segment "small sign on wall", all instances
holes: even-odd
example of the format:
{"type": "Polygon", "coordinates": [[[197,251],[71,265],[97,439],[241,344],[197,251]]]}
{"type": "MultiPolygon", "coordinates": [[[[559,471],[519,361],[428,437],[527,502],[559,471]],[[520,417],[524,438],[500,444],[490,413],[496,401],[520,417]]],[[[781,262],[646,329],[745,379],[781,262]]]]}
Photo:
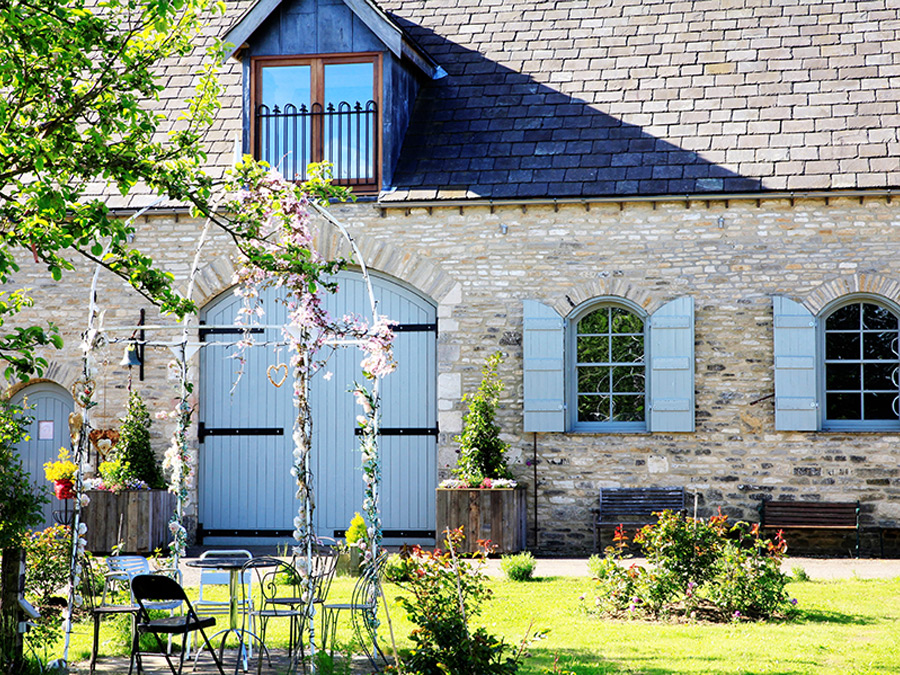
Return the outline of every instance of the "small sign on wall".
{"type": "Polygon", "coordinates": [[[52,440],[54,437],[54,420],[42,420],[38,422],[38,440],[52,440]]]}

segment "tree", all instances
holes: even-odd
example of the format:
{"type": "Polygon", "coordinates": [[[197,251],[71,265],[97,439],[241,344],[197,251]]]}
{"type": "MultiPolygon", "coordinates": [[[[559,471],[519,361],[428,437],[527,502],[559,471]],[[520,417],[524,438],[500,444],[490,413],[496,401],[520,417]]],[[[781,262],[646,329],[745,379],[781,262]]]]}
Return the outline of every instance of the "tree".
{"type": "Polygon", "coordinates": [[[474,486],[481,484],[484,479],[511,479],[512,475],[507,465],[506,453],[509,445],[500,439],[500,429],[495,420],[497,406],[504,386],[497,372],[498,367],[502,362],[502,353],[496,352],[488,357],[482,369],[483,380],[474,394],[466,394],[462,400],[469,403],[468,411],[465,417],[463,433],[453,439],[461,446],[457,466],[454,472],[457,477],[474,486]]]}
{"type": "MultiPolygon", "coordinates": [[[[89,0],[0,0],[0,90],[4,91],[0,106],[0,284],[6,284],[18,267],[15,257],[17,251],[45,264],[55,280],[74,265],[64,255],[72,251],[111,270],[160,307],[182,317],[192,306],[172,289],[172,276],[154,267],[150,258],[129,246],[130,226],[111,216],[103,200],[85,196],[98,184],[125,193],[141,182],[157,193],[204,208],[212,183],[202,172],[204,131],[216,110],[218,87],[214,73],[221,45],[215,40],[195,98],[189,100],[178,130],[165,135],[160,130],[164,118],[145,103],[156,99],[163,88],[156,70],[165,59],[183,57],[193,49],[193,40],[211,10],[224,10],[224,3],[207,0],[105,0],[101,8],[89,0]]],[[[62,346],[53,324],[47,327],[33,326],[0,333],[0,359],[7,364],[6,375],[24,379],[47,366],[34,350],[43,345],[62,346]]],[[[0,326],[32,302],[23,291],[0,294],[0,326]]]]}
{"type": "Polygon", "coordinates": [[[129,397],[126,414],[120,429],[120,438],[115,450],[116,458],[124,462],[128,462],[130,475],[145,482],[152,488],[160,488],[165,486],[159,462],[154,454],[151,446],[149,429],[151,424],[151,419],[145,403],[137,392],[132,392],[129,397]]]}

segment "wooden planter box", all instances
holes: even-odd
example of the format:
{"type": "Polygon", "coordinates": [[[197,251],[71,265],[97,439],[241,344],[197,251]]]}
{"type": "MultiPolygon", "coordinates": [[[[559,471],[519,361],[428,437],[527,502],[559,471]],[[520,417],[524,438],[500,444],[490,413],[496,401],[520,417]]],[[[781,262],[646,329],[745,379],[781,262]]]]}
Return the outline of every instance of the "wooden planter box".
{"type": "Polygon", "coordinates": [[[82,515],[87,527],[87,549],[93,553],[110,553],[118,543],[123,542],[122,553],[151,554],[156,548],[165,546],[173,539],[167,527],[175,512],[176,496],[165,489],[124,491],[117,494],[102,490],[90,490],[86,493],[91,500],[82,515]]]}
{"type": "Polygon", "coordinates": [[[521,486],[516,488],[482,489],[436,489],[437,545],[443,546],[443,532],[447,529],[453,529],[463,526],[465,535],[464,550],[471,553],[478,550],[477,541],[489,539],[501,554],[518,552],[526,549],[526,490],[521,486]]]}

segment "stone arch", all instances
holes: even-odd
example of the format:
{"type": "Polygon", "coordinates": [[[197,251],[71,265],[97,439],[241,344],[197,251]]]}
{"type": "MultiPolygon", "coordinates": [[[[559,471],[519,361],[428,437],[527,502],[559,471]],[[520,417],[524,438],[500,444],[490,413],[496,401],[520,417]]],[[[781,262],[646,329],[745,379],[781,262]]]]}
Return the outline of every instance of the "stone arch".
{"type": "Polygon", "coordinates": [[[64,362],[56,359],[50,359],[42,377],[35,377],[26,381],[18,382],[9,385],[2,394],[5,399],[9,400],[23,389],[32,385],[45,382],[58,385],[70,393],[74,384],[79,378],[81,374],[81,361],[64,362]]]}
{"type": "Polygon", "coordinates": [[[814,314],[818,315],[827,307],[840,298],[851,295],[867,295],[883,297],[900,306],[900,281],[880,274],[855,274],[836,278],[822,284],[807,295],[801,302],[814,314]]]}
{"type": "MultiPolygon", "coordinates": [[[[461,300],[461,285],[433,262],[386,242],[368,237],[353,235],[367,266],[376,271],[382,272],[403,282],[430,298],[439,305],[456,304],[461,300]]],[[[195,281],[195,301],[198,307],[202,307],[233,285],[235,265],[231,255],[221,255],[200,265],[195,281]]],[[[331,259],[339,256],[350,257],[350,249],[343,237],[332,227],[321,227],[315,239],[315,245],[324,257],[331,259]]]]}
{"type": "Polygon", "coordinates": [[[652,297],[649,292],[626,279],[614,277],[610,278],[601,278],[572,287],[562,294],[550,300],[550,304],[561,316],[566,317],[576,309],[583,306],[586,302],[596,298],[609,297],[616,297],[624,299],[641,308],[649,315],[662,304],[662,300],[652,297]]]}

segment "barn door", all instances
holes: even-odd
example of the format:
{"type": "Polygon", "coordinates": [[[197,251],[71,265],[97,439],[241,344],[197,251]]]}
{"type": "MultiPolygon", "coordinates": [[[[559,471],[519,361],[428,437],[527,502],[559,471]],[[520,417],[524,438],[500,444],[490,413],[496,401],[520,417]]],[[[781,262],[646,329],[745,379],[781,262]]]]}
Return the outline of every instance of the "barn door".
{"type": "MultiPolygon", "coordinates": [[[[43,464],[57,458],[61,447],[70,449],[71,445],[69,436],[68,417],[75,407],[70,394],[60,386],[49,382],[41,382],[26,387],[15,394],[10,401],[14,404],[21,406],[28,404],[28,416],[33,418],[28,430],[29,439],[17,445],[17,451],[39,492],[46,494],[49,498],[49,503],[44,505],[43,510],[44,519],[40,529],[55,524],[52,513],[56,511],[64,512],[66,504],[53,496],[53,486],[45,480],[43,464]]],[[[71,511],[72,505],[70,501],[68,505],[71,511]]]]}
{"type": "MultiPolygon", "coordinates": [[[[291,464],[293,411],[290,376],[280,388],[274,386],[286,372],[278,367],[290,359],[285,346],[254,347],[246,352],[244,375],[232,393],[235,366],[232,343],[239,334],[230,327],[241,303],[230,293],[211,304],[203,313],[203,338],[211,345],[202,350],[201,367],[200,523],[206,544],[234,544],[253,536],[258,544],[290,539],[297,508],[294,483],[289,474],[291,464]]],[[[434,306],[406,288],[379,276],[373,279],[380,312],[400,322],[395,348],[399,369],[383,381],[382,460],[382,518],[388,543],[432,541],[436,480],[436,327],[434,306]]],[[[360,377],[360,352],[353,347],[338,349],[312,383],[313,437],[312,465],[316,500],[315,525],[319,535],[340,536],[362,504],[363,488],[355,420],[360,411],[349,389],[360,377]]],[[[368,314],[367,291],[360,275],[346,271],[340,275],[340,292],[326,300],[333,315],[368,314]]],[[[276,326],[285,322],[285,309],[271,292],[264,294],[265,324],[276,326]]],[[[270,328],[256,336],[257,341],[280,341],[280,329],[270,328]]]]}

